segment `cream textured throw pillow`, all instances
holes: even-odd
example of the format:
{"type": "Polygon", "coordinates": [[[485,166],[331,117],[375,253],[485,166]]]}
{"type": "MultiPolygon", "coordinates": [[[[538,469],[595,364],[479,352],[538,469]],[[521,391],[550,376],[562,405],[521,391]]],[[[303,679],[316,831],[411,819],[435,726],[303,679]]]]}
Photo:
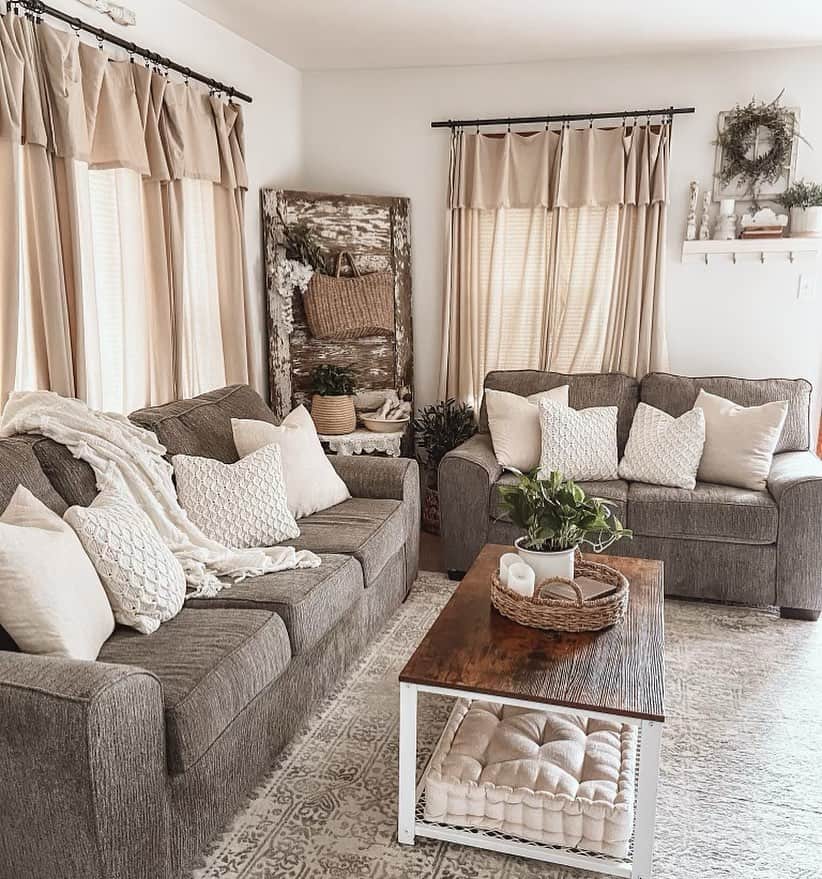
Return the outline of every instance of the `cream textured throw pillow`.
{"type": "Polygon", "coordinates": [[[705,445],[698,475],[700,481],[740,487],[755,490],[765,490],[774,454],[788,410],[788,401],[780,401],[752,407],[744,407],[700,389],[694,408],[702,409],[705,419],[705,445]]]}
{"type": "Polygon", "coordinates": [[[343,502],[350,498],[350,493],[324,452],[311,416],[304,406],[298,406],[286,417],[280,426],[257,420],[232,419],[233,435],[238,454],[243,458],[263,447],[274,443],[280,447],[288,507],[293,516],[299,519],[343,502]]]}
{"type": "Polygon", "coordinates": [[[580,410],[575,410],[551,400],[542,399],[539,404],[542,444],[539,478],[547,479],[552,471],[560,471],[565,478],[580,481],[603,481],[618,479],[617,407],[597,407],[580,410]]]}
{"type": "Polygon", "coordinates": [[[98,575],[72,528],[23,486],[18,486],[7,508],[0,518],[0,623],[24,653],[62,656],[82,660],[94,660],[115,627],[112,611],[98,575]]]}
{"type": "Polygon", "coordinates": [[[64,518],[77,534],[101,579],[117,622],[145,634],[155,632],[160,625],[177,615],[183,606],[186,590],[185,576],[181,565],[163,541],[147,514],[136,505],[124,488],[115,483],[109,483],[98,495],[89,507],[73,506],[67,511],[64,518]]]}
{"type": "Polygon", "coordinates": [[[527,472],[537,467],[540,461],[541,437],[538,405],[541,399],[550,399],[568,407],[569,386],[565,385],[525,397],[512,393],[491,389],[485,391],[486,412],[495,455],[500,466],[527,472]]]}
{"type": "Polygon", "coordinates": [[[701,409],[691,410],[676,418],[661,410],[640,402],[635,413],[624,455],[619,467],[619,476],[626,480],[693,490],[705,442],[705,420],[701,409]]]}
{"type": "Polygon", "coordinates": [[[299,537],[300,531],[288,507],[279,446],[271,444],[256,451],[236,463],[227,464],[211,458],[177,455],[172,458],[179,501],[191,520],[206,536],[226,546],[241,548],[274,546],[284,540],[299,537]]]}

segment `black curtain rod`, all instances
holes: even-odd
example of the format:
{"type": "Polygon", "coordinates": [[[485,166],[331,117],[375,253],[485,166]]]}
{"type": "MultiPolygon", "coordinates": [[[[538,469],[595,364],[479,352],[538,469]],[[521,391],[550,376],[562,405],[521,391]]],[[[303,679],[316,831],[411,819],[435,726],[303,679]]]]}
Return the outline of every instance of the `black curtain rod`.
{"type": "Polygon", "coordinates": [[[250,103],[252,98],[236,89],[181,65],[159,54],[121,38],[114,34],[92,25],[76,17],[71,16],[38,0],[8,0],[7,8],[19,14],[21,8],[37,21],[44,14],[68,24],[76,32],[82,31],[94,35],[100,43],[106,42],[122,48],[132,56],[138,56],[157,66],[180,73],[186,80],[193,79],[209,87],[212,91],[225,93],[231,99],[235,98],[250,103]]]}
{"type": "Polygon", "coordinates": [[[672,117],[676,115],[692,114],[696,111],[694,107],[669,107],[661,109],[618,111],[620,112],[567,114],[521,117],[508,117],[462,120],[451,120],[435,121],[431,123],[431,128],[456,128],[489,126],[530,124],[560,122],[591,121],[605,119],[620,119],[661,116],[666,117],[672,117]]]}

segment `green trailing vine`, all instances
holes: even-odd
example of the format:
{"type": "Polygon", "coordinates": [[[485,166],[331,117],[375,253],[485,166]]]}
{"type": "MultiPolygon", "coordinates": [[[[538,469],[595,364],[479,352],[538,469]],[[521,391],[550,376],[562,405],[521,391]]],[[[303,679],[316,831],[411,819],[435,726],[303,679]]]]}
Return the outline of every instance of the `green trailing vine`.
{"type": "Polygon", "coordinates": [[[726,117],[724,129],[718,132],[716,143],[722,148],[722,164],[717,175],[722,185],[726,186],[738,178],[756,203],[759,191],[764,183],[774,183],[789,171],[794,138],[799,136],[795,115],[781,104],[781,94],[769,103],[753,99],[744,106],[737,105],[726,117]],[[759,129],[767,129],[770,139],[770,148],[757,156],[754,151],[759,129]]]}

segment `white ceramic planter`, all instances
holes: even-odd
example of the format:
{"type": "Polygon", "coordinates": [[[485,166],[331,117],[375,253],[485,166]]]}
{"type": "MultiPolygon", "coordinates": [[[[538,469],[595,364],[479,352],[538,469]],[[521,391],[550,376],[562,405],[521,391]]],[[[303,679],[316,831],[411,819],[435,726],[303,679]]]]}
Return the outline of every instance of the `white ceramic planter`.
{"type": "Polygon", "coordinates": [[[572,580],[574,576],[574,560],[575,550],[571,549],[558,552],[538,552],[526,549],[519,544],[527,538],[521,537],[514,542],[519,557],[534,570],[537,585],[544,580],[559,577],[572,580]]]}
{"type": "Polygon", "coordinates": [[[822,206],[813,206],[808,208],[796,207],[790,208],[791,232],[791,237],[811,237],[813,238],[822,237],[822,206]]]}

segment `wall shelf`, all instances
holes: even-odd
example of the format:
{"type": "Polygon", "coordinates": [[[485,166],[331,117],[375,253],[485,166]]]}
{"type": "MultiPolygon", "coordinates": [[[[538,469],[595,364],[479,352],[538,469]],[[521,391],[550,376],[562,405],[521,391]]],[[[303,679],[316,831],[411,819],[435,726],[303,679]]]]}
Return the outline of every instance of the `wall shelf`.
{"type": "Polygon", "coordinates": [[[822,238],[780,238],[776,239],[739,239],[719,241],[715,240],[704,240],[683,241],[682,259],[683,263],[690,257],[698,257],[704,260],[706,266],[711,256],[730,256],[735,263],[739,256],[751,255],[758,256],[763,264],[768,257],[783,255],[792,263],[796,255],[817,255],[822,249],[822,238]]]}

